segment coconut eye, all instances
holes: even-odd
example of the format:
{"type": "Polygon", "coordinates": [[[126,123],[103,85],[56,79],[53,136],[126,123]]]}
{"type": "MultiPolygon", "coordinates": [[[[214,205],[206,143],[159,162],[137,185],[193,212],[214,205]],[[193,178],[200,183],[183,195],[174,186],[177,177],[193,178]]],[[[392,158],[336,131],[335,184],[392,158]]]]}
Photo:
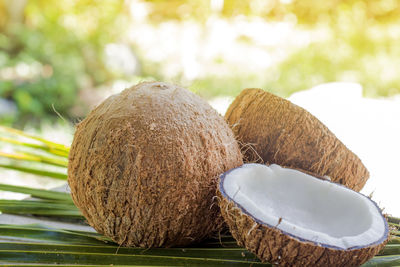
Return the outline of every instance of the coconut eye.
{"type": "Polygon", "coordinates": [[[285,168],[275,165],[246,164],[222,175],[219,186],[221,197],[221,211],[232,232],[233,236],[261,259],[284,265],[300,264],[326,266],[333,258],[336,266],[349,266],[361,264],[376,254],[383,246],[388,238],[388,225],[377,205],[367,197],[343,186],[329,181],[320,179],[294,169],[285,168]],[[303,255],[310,255],[305,259],[297,259],[294,255],[296,251],[302,251],[303,255]]]}

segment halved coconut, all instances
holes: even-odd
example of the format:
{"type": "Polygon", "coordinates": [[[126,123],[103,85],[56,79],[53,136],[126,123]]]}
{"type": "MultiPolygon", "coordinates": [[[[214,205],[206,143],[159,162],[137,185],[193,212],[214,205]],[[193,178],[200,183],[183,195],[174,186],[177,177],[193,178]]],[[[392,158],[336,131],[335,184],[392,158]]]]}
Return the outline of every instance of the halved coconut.
{"type": "Polygon", "coordinates": [[[219,184],[219,192],[221,212],[230,229],[233,236],[241,246],[245,246],[248,250],[256,254],[261,260],[284,266],[350,266],[359,265],[365,262],[376,254],[382,249],[388,238],[388,225],[378,206],[366,196],[340,185],[327,180],[320,179],[295,169],[284,168],[277,165],[245,164],[222,175],[219,184]]]}
{"type": "Polygon", "coordinates": [[[285,99],[260,89],[244,89],[235,99],[226,112],[225,119],[231,127],[237,139],[242,145],[242,151],[246,163],[255,162],[259,163],[274,164],[305,170],[323,176],[329,176],[333,182],[338,182],[358,192],[362,189],[369,177],[369,172],[358,157],[350,150],[320,121],[309,112],[285,99]]]}

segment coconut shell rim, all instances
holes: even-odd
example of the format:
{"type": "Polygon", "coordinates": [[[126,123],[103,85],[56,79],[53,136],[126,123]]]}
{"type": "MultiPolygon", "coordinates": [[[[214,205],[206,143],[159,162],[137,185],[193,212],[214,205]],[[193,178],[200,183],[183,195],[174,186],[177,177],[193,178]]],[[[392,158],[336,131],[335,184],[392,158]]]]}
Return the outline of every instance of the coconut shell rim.
{"type": "Polygon", "coordinates": [[[389,237],[389,228],[388,223],[381,211],[381,210],[375,201],[362,194],[347,187],[341,184],[324,178],[318,175],[314,175],[314,174],[310,172],[306,172],[299,169],[290,168],[282,166],[281,167],[289,169],[296,170],[309,175],[313,177],[342,187],[346,189],[354,192],[358,194],[372,202],[376,208],[380,211],[380,214],[385,226],[385,231],[380,239],[372,243],[367,244],[363,246],[354,246],[347,249],[314,241],[302,238],[297,236],[293,234],[282,230],[274,226],[264,222],[257,218],[256,218],[251,214],[243,207],[226,194],[223,185],[223,183],[227,175],[236,170],[245,166],[250,165],[265,165],[269,166],[270,164],[246,163],[238,167],[231,169],[220,175],[220,180],[218,184],[218,190],[221,194],[222,197],[226,198],[229,202],[233,202],[242,212],[248,216],[258,224],[263,225],[267,227],[276,229],[282,233],[292,238],[296,239],[300,242],[307,243],[311,243],[315,245],[336,250],[347,251],[355,250],[379,245],[385,242],[389,237]]]}

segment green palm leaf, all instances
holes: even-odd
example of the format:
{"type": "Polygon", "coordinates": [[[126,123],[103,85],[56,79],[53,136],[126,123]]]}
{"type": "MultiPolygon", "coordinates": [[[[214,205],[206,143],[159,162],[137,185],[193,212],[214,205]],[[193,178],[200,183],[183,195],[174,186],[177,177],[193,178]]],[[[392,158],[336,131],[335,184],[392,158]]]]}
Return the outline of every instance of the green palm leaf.
{"type": "Polygon", "coordinates": [[[71,217],[80,219],[84,220],[79,210],[71,203],[67,203],[52,201],[47,201],[25,200],[0,200],[0,211],[4,213],[13,214],[27,214],[44,216],[71,217]]]}
{"type": "Polygon", "coordinates": [[[60,167],[67,167],[68,161],[65,159],[59,159],[46,156],[30,152],[18,152],[14,154],[7,153],[3,152],[0,151],[0,157],[3,157],[11,159],[15,159],[21,161],[26,161],[44,163],[60,167]]]}
{"type": "Polygon", "coordinates": [[[367,267],[378,266],[400,266],[400,255],[393,255],[391,256],[379,256],[375,257],[365,264],[363,266],[367,267]]]}
{"type": "Polygon", "coordinates": [[[28,142],[24,142],[16,139],[4,137],[0,137],[0,141],[17,147],[27,148],[34,149],[41,152],[45,152],[56,156],[64,157],[64,158],[68,157],[68,150],[62,150],[55,148],[50,147],[44,144],[37,144],[28,142]]]}
{"type": "Polygon", "coordinates": [[[33,244],[38,243],[51,244],[80,245],[92,245],[103,246],[112,241],[108,238],[94,232],[73,231],[69,230],[57,229],[53,229],[39,225],[12,225],[0,224],[0,236],[4,238],[5,237],[15,240],[29,241],[33,244]]]}
{"type": "Polygon", "coordinates": [[[43,170],[29,167],[21,166],[10,164],[0,164],[0,167],[4,168],[18,171],[31,174],[37,175],[45,177],[48,177],[56,179],[65,180],[67,179],[67,175],[63,173],[60,172],[48,171],[43,170]]]}
{"type": "MultiPolygon", "coordinates": [[[[132,266],[184,266],[188,265],[211,266],[272,266],[269,264],[260,262],[254,255],[243,248],[238,246],[235,240],[229,235],[222,236],[216,239],[211,239],[191,247],[179,248],[148,249],[119,247],[108,238],[92,231],[82,231],[51,228],[41,224],[20,225],[10,224],[0,224],[0,262],[5,263],[9,266],[55,266],[91,266],[95,265],[132,266]]],[[[5,163],[0,163],[0,167],[50,178],[63,180],[67,179],[66,170],[69,147],[30,135],[15,129],[0,126],[0,132],[6,133],[7,137],[0,137],[0,142],[10,145],[15,149],[12,153],[0,152],[0,157],[8,161],[5,163]]],[[[21,193],[29,195],[35,199],[13,200],[0,200],[0,212],[5,213],[31,216],[29,218],[44,218],[69,223],[68,228],[72,225],[81,226],[86,223],[80,212],[73,204],[71,197],[68,193],[4,184],[0,184],[0,190],[21,193]]],[[[391,266],[400,265],[400,219],[388,217],[392,236],[388,244],[380,254],[369,261],[365,266],[391,266]]]]}
{"type": "Polygon", "coordinates": [[[72,202],[72,199],[69,193],[58,192],[47,190],[41,189],[37,189],[26,187],[20,186],[16,186],[5,184],[0,184],[0,190],[14,192],[19,193],[28,194],[33,197],[43,199],[54,200],[58,200],[68,202],[72,202]]]}
{"type": "Polygon", "coordinates": [[[44,139],[40,137],[34,136],[19,130],[11,128],[4,126],[0,126],[0,131],[2,131],[6,133],[20,137],[23,137],[37,141],[38,141],[44,145],[42,146],[45,146],[51,149],[59,150],[68,153],[69,149],[67,146],[44,139]]]}

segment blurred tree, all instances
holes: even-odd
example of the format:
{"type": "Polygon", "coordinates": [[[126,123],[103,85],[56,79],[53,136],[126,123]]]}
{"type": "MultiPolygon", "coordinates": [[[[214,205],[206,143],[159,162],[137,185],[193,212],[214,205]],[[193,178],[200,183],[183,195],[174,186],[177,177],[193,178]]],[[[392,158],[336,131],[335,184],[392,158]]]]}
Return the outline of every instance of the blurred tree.
{"type": "Polygon", "coordinates": [[[181,20],[184,19],[193,19],[201,21],[205,21],[212,13],[217,12],[226,17],[231,17],[240,15],[249,16],[256,16],[271,20],[282,20],[289,14],[295,15],[300,23],[313,25],[320,22],[329,21],[335,21],[342,12],[356,8],[366,13],[366,17],[380,22],[386,22],[398,20],[400,13],[400,1],[396,0],[372,0],[368,1],[362,0],[336,0],[326,1],[304,0],[254,0],[250,1],[234,0],[211,0],[207,1],[187,0],[186,1],[174,0],[167,1],[163,0],[144,0],[152,5],[150,16],[153,21],[159,22],[171,19],[181,20]]]}
{"type": "Polygon", "coordinates": [[[21,126],[28,121],[32,122],[39,121],[47,114],[55,114],[53,108],[68,118],[84,114],[71,114],[71,108],[76,105],[78,89],[85,87],[93,87],[116,78],[106,67],[103,59],[104,47],[107,43],[119,40],[124,34],[124,22],[126,15],[123,1],[117,1],[61,0],[57,1],[39,0],[32,1],[20,0],[0,0],[0,14],[4,15],[0,21],[0,97],[15,101],[18,107],[18,116],[15,121],[21,126]]]}
{"type": "Polygon", "coordinates": [[[22,23],[23,23],[24,19],[24,9],[26,5],[27,1],[28,0],[22,0],[6,1],[2,0],[1,2],[0,0],[0,28],[1,30],[5,30],[6,26],[11,24],[22,23]]]}
{"type": "MultiPolygon", "coordinates": [[[[210,18],[233,24],[237,17],[249,17],[249,21],[286,21],[297,25],[295,30],[322,28],[328,32],[328,37],[321,41],[314,41],[307,47],[302,47],[297,51],[284,51],[289,57],[270,69],[269,73],[244,74],[240,71],[222,76],[218,73],[197,78],[192,81],[201,94],[210,97],[220,94],[220,87],[234,88],[223,93],[236,93],[243,87],[251,85],[263,85],[267,88],[278,88],[282,95],[287,95],[296,90],[306,89],[316,83],[350,78],[365,84],[366,91],[371,95],[391,95],[400,92],[400,79],[392,69],[398,69],[400,51],[397,44],[399,40],[400,0],[339,0],[325,1],[303,0],[210,0],[206,1],[190,0],[183,1],[177,0],[31,0],[0,0],[0,97],[9,104],[16,103],[18,110],[13,122],[23,125],[26,121],[33,122],[55,115],[53,108],[69,119],[83,116],[87,110],[77,102],[82,89],[92,93],[99,85],[109,84],[117,79],[129,80],[134,68],[132,63],[127,71],[121,70],[120,66],[127,65],[137,57],[141,59],[141,75],[185,83],[182,73],[176,73],[176,77],[166,77],[161,70],[167,63],[143,57],[143,54],[127,56],[134,42],[129,37],[135,29],[132,23],[133,13],[141,15],[140,6],[145,6],[145,14],[139,23],[145,23],[148,30],[168,25],[161,22],[175,21],[168,26],[187,23],[206,28],[210,18]],[[343,48],[342,53],[332,53],[338,47],[343,48]],[[126,52],[115,56],[115,51],[126,52]],[[373,66],[380,66],[379,71],[373,66]]],[[[239,41],[245,49],[261,50],[251,37],[242,35],[239,41]]],[[[138,38],[145,38],[155,33],[144,31],[138,38]]],[[[174,64],[180,64],[175,56],[171,56],[174,64]]],[[[215,60],[221,64],[228,64],[221,58],[215,60]]],[[[198,60],[193,56],[192,61],[198,60]]]]}

